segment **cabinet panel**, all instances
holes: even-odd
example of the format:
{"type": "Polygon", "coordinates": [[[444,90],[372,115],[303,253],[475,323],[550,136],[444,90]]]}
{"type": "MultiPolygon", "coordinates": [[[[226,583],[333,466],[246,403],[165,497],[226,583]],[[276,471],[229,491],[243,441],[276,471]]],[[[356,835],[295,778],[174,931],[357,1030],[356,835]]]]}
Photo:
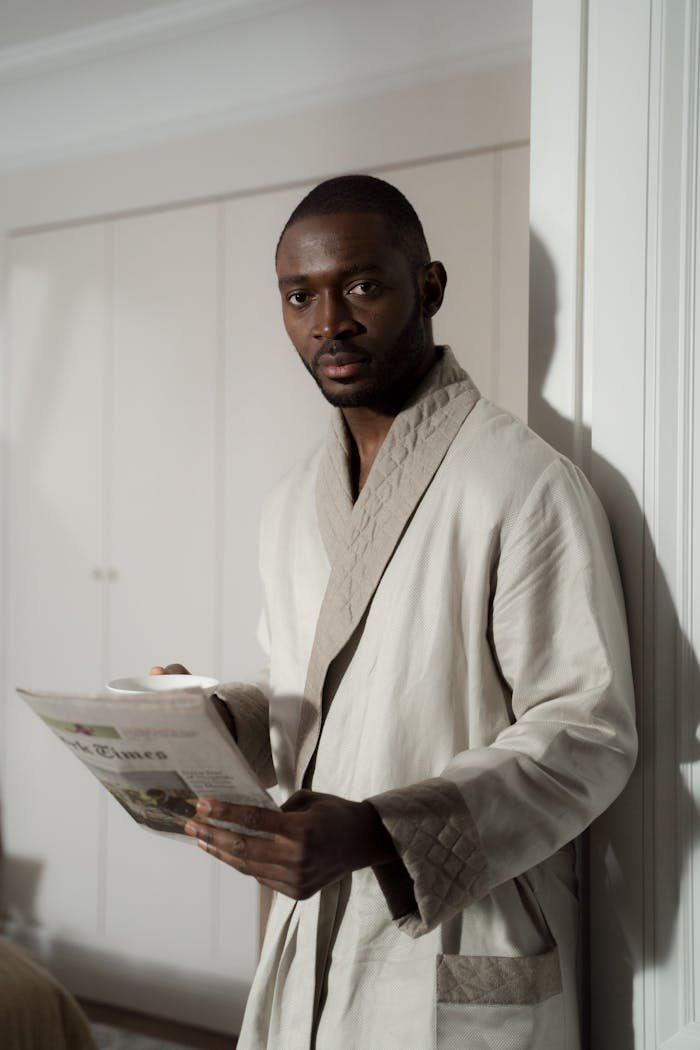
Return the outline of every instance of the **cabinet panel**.
{"type": "Polygon", "coordinates": [[[497,352],[495,318],[495,269],[494,220],[497,201],[495,154],[489,153],[393,170],[385,177],[407,195],[422,221],[432,258],[441,260],[446,267],[448,278],[444,302],[434,321],[434,340],[450,344],[459,361],[470,373],[476,384],[487,397],[494,394],[494,356],[497,352]]]}
{"type": "Polygon", "coordinates": [[[224,293],[226,330],[225,423],[225,476],[226,482],[223,616],[224,640],[223,664],[228,678],[241,679],[258,673],[262,657],[254,637],[260,602],[257,563],[259,517],[264,498],[279,478],[321,441],[331,411],[301,363],[284,330],[274,264],[275,246],[288,216],[307,190],[302,187],[229,202],[225,207],[225,250],[224,293]]]}
{"type": "MultiPolygon", "coordinates": [[[[111,346],[109,351],[111,403],[110,563],[117,572],[110,588],[108,632],[110,675],[145,673],[152,663],[180,660],[197,673],[214,671],[217,556],[217,423],[218,342],[216,209],[210,205],[120,220],[112,226],[111,284],[113,305],[111,346]]],[[[109,805],[106,933],[112,946],[122,952],[159,965],[182,959],[186,970],[208,968],[211,952],[211,866],[190,840],[177,843],[140,832],[117,807],[109,805]]]]}
{"type": "Polygon", "coordinates": [[[497,314],[498,373],[493,399],[527,421],[528,395],[528,330],[529,308],[528,283],[530,240],[529,217],[529,147],[503,149],[499,154],[498,173],[499,214],[497,236],[498,261],[497,276],[497,314]]]}
{"type": "Polygon", "coordinates": [[[502,150],[392,170],[386,177],[406,194],[422,220],[432,257],[444,262],[448,276],[445,300],[434,322],[435,340],[450,344],[463,366],[467,369],[483,394],[526,419],[527,395],[528,241],[528,148],[502,150]]]}
{"type": "MultiPolygon", "coordinates": [[[[223,290],[226,334],[224,432],[225,464],[224,548],[222,610],[223,636],[222,666],[227,680],[244,680],[259,673],[263,660],[255,634],[261,599],[257,560],[259,520],[264,498],[279,478],[320,441],[327,425],[329,409],[293,349],[283,327],[274,264],[275,245],[289,214],[307,190],[303,187],[228,202],[223,208],[225,255],[223,290]]],[[[221,919],[219,951],[235,976],[251,975],[249,946],[258,945],[257,882],[222,870],[219,902],[221,919]]]]}
{"type": "Polygon", "coordinates": [[[4,899],[21,928],[33,923],[60,938],[92,938],[97,930],[99,905],[99,813],[101,804],[98,786],[16,696],[13,687],[96,689],[103,678],[102,627],[103,585],[93,574],[103,555],[103,444],[104,230],[99,224],[53,234],[37,234],[12,241],[9,286],[11,363],[9,429],[9,541],[7,672],[5,685],[6,739],[2,741],[4,782],[2,815],[4,899]]]}
{"type": "Polygon", "coordinates": [[[179,660],[198,673],[210,673],[214,662],[216,550],[217,538],[217,395],[218,373],[217,244],[215,208],[208,205],[118,221],[113,224],[112,286],[113,312],[110,385],[112,393],[110,516],[110,559],[118,574],[110,593],[110,668],[115,675],[145,673],[152,663],[179,660]]]}

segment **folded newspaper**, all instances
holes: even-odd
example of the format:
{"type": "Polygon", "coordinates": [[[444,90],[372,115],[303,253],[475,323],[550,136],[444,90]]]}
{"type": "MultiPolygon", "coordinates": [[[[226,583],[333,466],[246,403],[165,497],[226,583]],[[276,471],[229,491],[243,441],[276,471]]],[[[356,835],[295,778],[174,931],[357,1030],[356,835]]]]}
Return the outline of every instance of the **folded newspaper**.
{"type": "MultiPolygon", "coordinates": [[[[261,784],[234,741],[231,716],[223,700],[198,688],[165,692],[133,693],[125,696],[64,694],[17,689],[19,695],[139,824],[159,834],[184,836],[184,822],[195,813],[196,800],[203,797],[273,809],[279,808],[261,784]]],[[[213,825],[236,828],[234,824],[210,820],[213,825]]]]}

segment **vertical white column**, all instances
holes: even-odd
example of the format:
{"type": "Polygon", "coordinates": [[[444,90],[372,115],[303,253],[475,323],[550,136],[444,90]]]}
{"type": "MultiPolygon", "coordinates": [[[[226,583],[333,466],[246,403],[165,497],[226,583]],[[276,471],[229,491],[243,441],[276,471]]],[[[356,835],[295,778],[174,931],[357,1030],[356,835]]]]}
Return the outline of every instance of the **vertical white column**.
{"type": "Polygon", "coordinates": [[[581,441],[582,402],[580,384],[581,322],[582,287],[578,279],[583,248],[581,221],[584,189],[584,165],[586,4],[581,0],[571,0],[563,5],[555,0],[534,0],[533,9],[531,112],[530,205],[530,341],[528,418],[531,426],[568,455],[572,455],[581,441]]]}
{"type": "Polygon", "coordinates": [[[586,468],[610,515],[625,584],[637,691],[641,747],[639,766],[622,798],[593,828],[590,835],[591,1045],[596,1050],[700,1048],[697,978],[699,880],[697,872],[697,731],[699,587],[694,570],[700,548],[696,516],[699,447],[697,426],[698,156],[700,13],[694,0],[590,0],[586,6],[534,0],[532,169],[531,419],[536,428],[586,468]]]}

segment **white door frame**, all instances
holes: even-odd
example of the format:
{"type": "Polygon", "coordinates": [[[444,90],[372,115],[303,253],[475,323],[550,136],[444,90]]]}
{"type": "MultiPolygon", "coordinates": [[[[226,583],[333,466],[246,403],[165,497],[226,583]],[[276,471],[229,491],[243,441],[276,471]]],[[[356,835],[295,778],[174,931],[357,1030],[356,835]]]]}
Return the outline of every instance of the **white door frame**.
{"type": "Polygon", "coordinates": [[[531,186],[531,324],[529,416],[532,425],[586,469],[608,510],[620,559],[627,600],[637,692],[641,749],[637,770],[621,799],[590,831],[590,1046],[596,1050],[689,1050],[700,1047],[696,955],[700,942],[694,912],[700,902],[700,879],[694,866],[697,832],[694,800],[700,791],[692,766],[697,756],[700,620],[700,586],[693,576],[693,563],[700,555],[700,443],[694,423],[700,399],[695,362],[698,333],[700,229],[698,223],[698,119],[700,111],[700,6],[693,0],[534,0],[531,186]]]}

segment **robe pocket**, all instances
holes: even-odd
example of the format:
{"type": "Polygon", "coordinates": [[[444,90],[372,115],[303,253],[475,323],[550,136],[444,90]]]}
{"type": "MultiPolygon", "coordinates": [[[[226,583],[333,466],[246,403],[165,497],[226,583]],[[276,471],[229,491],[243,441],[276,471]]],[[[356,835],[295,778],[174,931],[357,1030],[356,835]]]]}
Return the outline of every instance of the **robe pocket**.
{"type": "Polygon", "coordinates": [[[540,955],[520,957],[438,955],[436,979],[436,1050],[517,1050],[564,1050],[566,1037],[561,974],[557,948],[540,955]]]}

